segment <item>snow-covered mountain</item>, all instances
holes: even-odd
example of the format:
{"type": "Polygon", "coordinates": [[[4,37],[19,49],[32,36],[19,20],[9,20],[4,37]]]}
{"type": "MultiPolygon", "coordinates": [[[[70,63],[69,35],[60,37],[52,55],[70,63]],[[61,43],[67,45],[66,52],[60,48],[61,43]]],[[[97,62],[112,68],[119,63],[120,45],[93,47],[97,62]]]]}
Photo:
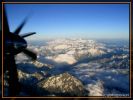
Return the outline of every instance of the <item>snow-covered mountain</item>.
{"type": "MultiPolygon", "coordinates": [[[[59,81],[56,80],[60,79],[60,75],[67,75],[71,79],[73,76],[73,79],[67,81],[74,82],[71,80],[77,80],[77,82],[81,83],[80,86],[82,87],[80,96],[82,95],[84,90],[85,95],[88,96],[129,96],[129,49],[128,45],[124,45],[118,46],[117,42],[104,42],[86,39],[80,39],[82,38],[78,39],[56,39],[54,40],[44,41],[44,45],[39,45],[33,44],[31,43],[28,48],[34,50],[37,54],[38,56],[37,61],[33,62],[28,59],[24,54],[20,54],[16,56],[16,63],[17,63],[20,82],[24,83],[22,84],[33,83],[29,86],[33,86],[37,87],[40,82],[44,84],[47,84],[44,82],[49,82],[48,84],[55,84],[54,90],[55,89],[60,90],[60,95],[57,92],[59,91],[52,90],[50,91],[55,91],[49,96],[60,96],[63,95],[63,89],[66,89],[59,86],[64,86],[65,83],[68,85],[66,81],[67,79],[63,81],[63,79],[59,81]],[[50,79],[52,83],[47,79],[50,79]],[[69,74],[64,74],[64,73],[68,73],[69,74]]],[[[70,90],[68,94],[69,94],[71,90],[75,93],[77,92],[71,89],[73,88],[78,91],[78,86],[74,85],[70,86],[70,90]]],[[[36,93],[40,96],[39,93],[44,96],[46,92],[40,92],[36,93]]],[[[50,87],[46,87],[46,85],[44,85],[45,89],[52,89],[51,85],[49,85],[50,87]]],[[[41,89],[44,86],[39,85],[40,90],[40,86],[42,86],[41,89]]],[[[38,91],[38,89],[34,90],[38,91]]],[[[45,95],[48,96],[49,94],[45,95]]]]}

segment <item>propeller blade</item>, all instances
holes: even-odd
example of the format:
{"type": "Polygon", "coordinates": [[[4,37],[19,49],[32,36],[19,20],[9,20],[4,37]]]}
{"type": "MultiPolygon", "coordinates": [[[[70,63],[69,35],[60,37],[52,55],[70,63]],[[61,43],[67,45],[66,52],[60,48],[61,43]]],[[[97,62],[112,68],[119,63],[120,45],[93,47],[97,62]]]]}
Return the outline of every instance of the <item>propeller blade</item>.
{"type": "Polygon", "coordinates": [[[19,94],[20,90],[20,85],[18,79],[17,67],[16,66],[14,55],[11,53],[10,55],[6,56],[5,63],[4,64],[4,68],[6,68],[6,70],[10,71],[8,73],[9,77],[8,81],[9,85],[8,95],[11,96],[17,96],[15,95],[19,94]]]}
{"type": "Polygon", "coordinates": [[[30,33],[26,33],[21,35],[22,38],[24,38],[34,34],[36,34],[36,32],[32,32],[30,33]]]}
{"type": "Polygon", "coordinates": [[[4,20],[3,25],[4,23],[3,28],[4,28],[3,31],[4,29],[4,34],[6,34],[10,32],[8,21],[6,11],[5,7],[4,5],[3,14],[3,22],[4,20]]]}
{"type": "Polygon", "coordinates": [[[24,26],[26,23],[28,18],[26,17],[24,20],[14,32],[14,34],[19,34],[21,30],[24,26]]]}
{"type": "Polygon", "coordinates": [[[28,49],[24,49],[26,50],[23,50],[24,55],[25,54],[33,60],[36,60],[37,59],[37,55],[33,52],[28,49]]]}

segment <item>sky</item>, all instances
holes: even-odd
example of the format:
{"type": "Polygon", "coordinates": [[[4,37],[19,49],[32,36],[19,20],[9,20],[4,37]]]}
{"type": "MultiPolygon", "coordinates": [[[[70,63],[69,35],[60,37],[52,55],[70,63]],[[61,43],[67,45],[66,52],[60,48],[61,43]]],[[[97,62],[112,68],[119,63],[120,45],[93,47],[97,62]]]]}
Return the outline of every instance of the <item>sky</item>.
{"type": "Polygon", "coordinates": [[[29,18],[26,24],[22,30],[20,34],[26,33],[29,32],[36,32],[37,34],[33,36],[28,37],[28,39],[36,39],[36,40],[48,38],[63,38],[67,37],[74,38],[83,38],[110,39],[128,39],[129,37],[129,4],[6,4],[6,7],[10,29],[13,32],[17,27],[24,19],[25,17],[29,16],[29,18]]]}

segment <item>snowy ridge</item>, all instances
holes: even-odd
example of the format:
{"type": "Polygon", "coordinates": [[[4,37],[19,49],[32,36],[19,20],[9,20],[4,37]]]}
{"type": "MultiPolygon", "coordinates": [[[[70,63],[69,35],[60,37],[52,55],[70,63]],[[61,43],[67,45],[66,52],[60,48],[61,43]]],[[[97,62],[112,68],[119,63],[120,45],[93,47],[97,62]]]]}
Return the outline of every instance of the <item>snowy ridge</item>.
{"type": "MultiPolygon", "coordinates": [[[[22,54],[17,55],[16,58],[17,63],[20,82],[29,83],[37,84],[45,79],[49,79],[51,77],[57,76],[67,72],[69,74],[73,76],[83,84],[83,88],[87,91],[87,96],[119,96],[129,96],[129,49],[128,45],[124,45],[118,44],[114,42],[107,42],[106,44],[106,41],[102,42],[86,39],[55,39],[57,40],[53,40],[45,41],[44,45],[31,45],[27,48],[30,48],[34,50],[38,55],[37,61],[33,62],[32,62],[26,57],[22,54]]],[[[51,95],[57,96],[57,94],[53,94],[51,95]]],[[[60,82],[56,84],[61,84],[60,82]]]]}

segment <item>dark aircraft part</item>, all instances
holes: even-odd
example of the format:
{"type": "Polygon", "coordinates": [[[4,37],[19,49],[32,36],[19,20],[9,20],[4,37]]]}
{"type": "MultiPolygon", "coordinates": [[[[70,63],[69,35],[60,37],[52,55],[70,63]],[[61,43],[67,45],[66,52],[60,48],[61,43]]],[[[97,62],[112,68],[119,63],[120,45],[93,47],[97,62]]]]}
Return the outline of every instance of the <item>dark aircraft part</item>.
{"type": "Polygon", "coordinates": [[[21,35],[21,37],[25,38],[26,37],[37,33],[34,32],[30,32],[32,33],[26,33],[21,35]]]}
{"type": "Polygon", "coordinates": [[[37,57],[36,54],[28,49],[24,49],[23,52],[24,53],[33,60],[36,60],[37,57]]]}
{"type": "Polygon", "coordinates": [[[5,36],[5,51],[6,55],[9,55],[11,52],[12,49],[14,51],[12,53],[15,55],[21,52],[27,47],[27,43],[23,38],[18,35],[16,35],[12,33],[8,34],[9,37],[7,39],[5,36]]]}
{"type": "Polygon", "coordinates": [[[4,29],[3,29],[5,33],[5,35],[9,33],[10,32],[9,25],[7,20],[7,16],[4,8],[3,15],[4,15],[3,18],[4,21],[3,26],[4,29]]]}
{"type": "Polygon", "coordinates": [[[8,93],[9,91],[8,95],[11,96],[17,96],[15,95],[19,94],[20,89],[20,85],[18,80],[18,76],[17,69],[15,62],[15,55],[21,52],[25,53],[25,54],[33,60],[36,60],[37,57],[35,53],[25,48],[27,48],[27,43],[25,39],[23,38],[34,34],[35,34],[35,32],[23,34],[24,35],[19,35],[20,32],[26,23],[27,22],[27,18],[25,19],[24,20],[19,26],[13,33],[11,32],[10,31],[8,22],[6,12],[4,7],[3,16],[3,21],[4,19],[3,27],[4,47],[4,69],[3,67],[4,72],[8,71],[9,78],[8,80],[9,86],[8,93]]]}
{"type": "Polygon", "coordinates": [[[27,19],[28,18],[24,19],[24,20],[20,25],[15,31],[15,32],[13,33],[18,35],[26,23],[27,19]]]}
{"type": "Polygon", "coordinates": [[[8,74],[9,78],[7,81],[9,85],[8,92],[8,96],[14,96],[18,95],[21,87],[20,86],[20,82],[19,84],[18,77],[17,68],[15,62],[14,55],[11,54],[5,57],[7,58],[3,61],[5,61],[4,64],[4,68],[8,68],[3,70],[5,71],[8,70],[8,74]]]}

